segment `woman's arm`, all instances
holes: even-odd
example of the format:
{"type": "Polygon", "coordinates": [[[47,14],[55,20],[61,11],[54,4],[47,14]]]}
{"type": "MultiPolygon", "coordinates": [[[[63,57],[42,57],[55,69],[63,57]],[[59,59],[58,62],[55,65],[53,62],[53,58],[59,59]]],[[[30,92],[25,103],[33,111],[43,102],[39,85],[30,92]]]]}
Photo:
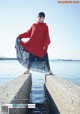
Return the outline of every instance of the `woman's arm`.
{"type": "Polygon", "coordinates": [[[33,24],[30,29],[29,29],[25,32],[21,34],[18,36],[20,39],[25,38],[29,38],[31,36],[32,28],[33,24]]]}
{"type": "Polygon", "coordinates": [[[49,47],[47,46],[51,43],[50,39],[48,25],[45,32],[45,35],[44,38],[45,36],[44,40],[43,47],[49,47]]]}

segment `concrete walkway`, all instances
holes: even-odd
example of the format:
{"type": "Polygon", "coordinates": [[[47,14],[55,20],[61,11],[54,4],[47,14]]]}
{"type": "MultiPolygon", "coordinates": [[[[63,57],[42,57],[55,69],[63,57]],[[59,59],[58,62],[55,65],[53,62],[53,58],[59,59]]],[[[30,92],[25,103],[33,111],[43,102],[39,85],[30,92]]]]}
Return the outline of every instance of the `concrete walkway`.
{"type": "Polygon", "coordinates": [[[51,111],[52,113],[50,114],[80,114],[80,87],[76,85],[71,83],[68,81],[64,80],[64,79],[57,76],[50,75],[46,75],[45,78],[45,82],[46,90],[48,95],[50,106],[51,111]]]}
{"type": "MultiPolygon", "coordinates": [[[[8,109],[1,108],[1,105],[8,104],[19,104],[24,103],[24,104],[28,103],[28,100],[30,92],[31,85],[32,83],[31,74],[23,74],[19,76],[15,79],[11,81],[10,80],[10,84],[9,82],[8,84],[1,87],[0,88],[0,114],[1,114],[1,109],[6,110],[8,109]]],[[[26,109],[13,109],[15,108],[11,109],[10,107],[9,114],[26,114],[26,109]]]]}

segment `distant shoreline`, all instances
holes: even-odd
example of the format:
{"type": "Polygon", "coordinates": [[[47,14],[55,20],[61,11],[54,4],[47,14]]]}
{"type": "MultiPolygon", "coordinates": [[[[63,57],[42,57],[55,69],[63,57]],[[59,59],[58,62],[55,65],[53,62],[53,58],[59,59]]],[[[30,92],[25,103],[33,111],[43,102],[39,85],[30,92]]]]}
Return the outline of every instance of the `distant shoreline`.
{"type": "MultiPolygon", "coordinates": [[[[55,60],[54,61],[56,60],[61,61],[80,61],[80,60],[70,59],[50,59],[51,61],[55,60]]],[[[17,60],[17,58],[0,58],[0,60],[17,60]]]]}
{"type": "Polygon", "coordinates": [[[17,60],[17,58],[0,58],[0,60],[17,60]]]}
{"type": "Polygon", "coordinates": [[[70,59],[51,59],[49,60],[53,60],[64,61],[79,61],[80,63],[80,60],[70,59]]]}

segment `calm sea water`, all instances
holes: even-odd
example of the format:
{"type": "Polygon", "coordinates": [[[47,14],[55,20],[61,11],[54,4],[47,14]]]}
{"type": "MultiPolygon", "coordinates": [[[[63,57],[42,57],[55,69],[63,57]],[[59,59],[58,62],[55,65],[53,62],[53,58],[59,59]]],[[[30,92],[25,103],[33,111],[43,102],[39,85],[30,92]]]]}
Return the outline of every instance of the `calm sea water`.
{"type": "MultiPolygon", "coordinates": [[[[71,82],[76,84],[80,86],[80,62],[78,61],[66,61],[54,60],[50,60],[50,65],[52,70],[54,74],[67,80],[71,81],[71,82]]],[[[0,86],[1,86],[9,82],[13,79],[22,74],[26,69],[16,60],[0,60],[0,86]]],[[[36,83],[38,82],[38,84],[40,80],[41,81],[40,83],[42,82],[43,83],[44,78],[44,74],[36,72],[31,71],[33,75],[33,82],[34,82],[36,78],[38,81],[36,83]]]]}
{"type": "MultiPolygon", "coordinates": [[[[44,81],[45,77],[43,73],[35,72],[31,71],[32,75],[32,85],[30,94],[30,98],[29,99],[30,103],[34,103],[38,104],[38,107],[33,110],[32,111],[30,114],[36,114],[34,113],[43,114],[47,114],[49,113],[47,108],[45,107],[49,107],[48,106],[45,94],[44,85],[44,81]],[[46,100],[46,104],[45,102],[46,100]],[[44,109],[46,110],[43,110],[44,109]]],[[[76,61],[65,61],[55,60],[51,60],[50,63],[51,68],[54,74],[67,80],[80,86],[80,62],[76,61]]],[[[26,69],[16,60],[1,60],[0,63],[0,86],[4,85],[17,77],[23,73],[26,69]]]]}

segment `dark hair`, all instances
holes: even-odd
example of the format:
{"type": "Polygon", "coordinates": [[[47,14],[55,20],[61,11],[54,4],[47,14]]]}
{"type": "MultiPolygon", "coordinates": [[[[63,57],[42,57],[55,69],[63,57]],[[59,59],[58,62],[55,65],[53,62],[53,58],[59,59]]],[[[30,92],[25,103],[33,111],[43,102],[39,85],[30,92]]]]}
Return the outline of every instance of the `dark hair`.
{"type": "Polygon", "coordinates": [[[39,12],[38,15],[40,17],[44,17],[45,19],[45,13],[43,12],[39,12]]]}

